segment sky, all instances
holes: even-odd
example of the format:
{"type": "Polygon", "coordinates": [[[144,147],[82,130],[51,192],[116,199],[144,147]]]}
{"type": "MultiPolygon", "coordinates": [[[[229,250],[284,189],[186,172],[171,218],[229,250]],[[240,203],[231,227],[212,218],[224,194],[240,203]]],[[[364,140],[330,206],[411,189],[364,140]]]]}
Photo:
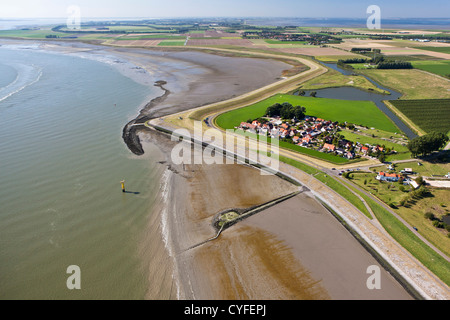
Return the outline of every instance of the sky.
{"type": "Polygon", "coordinates": [[[82,19],[91,18],[109,18],[124,17],[133,18],[200,17],[284,17],[313,18],[357,18],[366,19],[369,14],[365,13],[369,5],[376,5],[380,7],[382,17],[389,18],[450,18],[450,0],[369,0],[241,0],[0,0],[0,19],[17,18],[62,18],[68,16],[68,8],[72,5],[79,6],[82,19]]]}

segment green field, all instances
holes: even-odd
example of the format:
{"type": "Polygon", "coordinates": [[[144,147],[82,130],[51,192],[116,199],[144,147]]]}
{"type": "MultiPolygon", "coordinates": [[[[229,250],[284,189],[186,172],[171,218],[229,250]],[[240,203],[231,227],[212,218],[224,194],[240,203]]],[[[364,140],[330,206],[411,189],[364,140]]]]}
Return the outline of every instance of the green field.
{"type": "Polygon", "coordinates": [[[441,76],[445,76],[450,77],[450,60],[439,60],[435,61],[416,61],[412,62],[413,67],[422,70],[437,74],[441,76]]]}
{"type": "Polygon", "coordinates": [[[162,46],[184,46],[186,40],[163,40],[157,45],[162,46]]]}
{"type": "Polygon", "coordinates": [[[48,35],[53,35],[61,37],[69,36],[72,34],[57,32],[55,32],[50,29],[43,29],[41,30],[0,30],[0,37],[10,37],[19,38],[40,39],[44,39],[48,35]]]}
{"type": "Polygon", "coordinates": [[[327,120],[352,123],[369,127],[373,127],[390,132],[398,132],[400,131],[391,120],[386,117],[371,101],[355,101],[320,98],[306,97],[283,94],[277,94],[267,99],[252,105],[227,112],[218,116],[216,120],[217,125],[225,129],[230,129],[239,126],[241,122],[250,119],[255,119],[264,115],[267,108],[276,103],[290,102],[294,106],[300,105],[305,107],[307,115],[319,117],[327,120]]]}
{"type": "Polygon", "coordinates": [[[386,87],[391,88],[404,94],[401,99],[445,99],[450,98],[450,94],[448,80],[437,77],[432,74],[428,74],[416,69],[393,69],[389,70],[371,69],[367,69],[358,71],[386,87]]]}
{"type": "Polygon", "coordinates": [[[450,47],[435,47],[421,46],[417,46],[413,48],[418,49],[431,51],[443,53],[449,53],[450,55],[450,47]]]}
{"type": "Polygon", "coordinates": [[[450,134],[450,99],[428,99],[426,100],[394,100],[390,102],[401,112],[415,124],[427,133],[434,131],[442,132],[446,134],[450,134]]]}

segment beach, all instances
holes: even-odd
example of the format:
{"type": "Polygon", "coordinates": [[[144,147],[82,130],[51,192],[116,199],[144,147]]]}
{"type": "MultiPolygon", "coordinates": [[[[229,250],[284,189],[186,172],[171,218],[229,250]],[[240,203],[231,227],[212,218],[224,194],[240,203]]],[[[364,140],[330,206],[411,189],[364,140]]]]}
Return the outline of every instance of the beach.
{"type": "Polygon", "coordinates": [[[142,134],[142,139],[148,143],[158,144],[166,156],[164,162],[170,182],[170,189],[167,200],[169,205],[162,218],[166,229],[173,258],[174,284],[177,288],[175,299],[198,300],[353,300],[377,299],[408,300],[413,298],[408,292],[348,231],[333,215],[320,204],[308,189],[291,183],[275,175],[261,175],[260,170],[246,164],[184,165],[174,165],[168,156],[176,142],[170,141],[161,133],[142,134]],[[299,190],[300,194],[251,216],[223,231],[217,239],[204,242],[215,237],[217,230],[213,224],[217,214],[230,209],[243,209],[259,205],[286,195],[299,190]],[[368,266],[377,265],[381,271],[382,290],[369,290],[366,283],[368,266]]]}

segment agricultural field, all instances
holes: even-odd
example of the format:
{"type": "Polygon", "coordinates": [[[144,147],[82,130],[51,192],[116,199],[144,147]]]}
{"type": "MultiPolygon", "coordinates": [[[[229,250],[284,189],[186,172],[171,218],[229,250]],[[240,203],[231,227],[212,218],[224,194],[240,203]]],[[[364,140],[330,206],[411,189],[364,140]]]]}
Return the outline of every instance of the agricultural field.
{"type": "Polygon", "coordinates": [[[190,46],[231,46],[252,47],[253,43],[249,40],[236,38],[238,39],[221,39],[199,38],[191,38],[188,42],[189,47],[190,46]]]}
{"type": "Polygon", "coordinates": [[[351,76],[344,75],[339,72],[335,70],[330,69],[328,72],[320,76],[310,80],[304,83],[301,87],[302,90],[312,90],[326,88],[347,86],[359,88],[365,90],[370,90],[374,92],[384,94],[388,93],[384,90],[380,89],[375,85],[364,77],[357,75],[349,75],[351,76]]]}
{"type": "Polygon", "coordinates": [[[268,44],[277,45],[293,45],[297,44],[298,45],[303,45],[308,43],[305,41],[290,41],[272,40],[266,40],[264,41],[268,44]]]}
{"type": "Polygon", "coordinates": [[[71,35],[69,34],[59,32],[55,32],[48,28],[49,29],[31,30],[0,30],[0,37],[12,37],[16,38],[35,39],[46,39],[44,38],[48,35],[63,37],[71,35]]]}
{"type": "Polygon", "coordinates": [[[264,115],[267,108],[276,103],[288,102],[295,106],[300,105],[305,107],[307,115],[319,117],[328,120],[342,122],[347,122],[365,126],[378,128],[385,131],[394,132],[398,132],[399,130],[392,121],[388,118],[371,101],[355,101],[320,98],[307,97],[284,94],[278,94],[255,104],[246,107],[233,110],[219,115],[216,119],[217,125],[225,129],[233,128],[240,125],[241,122],[250,119],[255,119],[264,115]]]}
{"type": "Polygon", "coordinates": [[[389,88],[399,91],[403,94],[402,99],[450,99],[450,85],[448,80],[437,77],[431,74],[427,74],[415,69],[379,70],[381,69],[359,70],[358,71],[368,76],[382,85],[389,88]]]}
{"type": "Polygon", "coordinates": [[[350,54],[332,55],[317,55],[316,54],[315,59],[326,63],[336,63],[340,60],[344,60],[356,58],[366,58],[365,56],[354,54],[348,53],[350,54]]]}
{"type": "Polygon", "coordinates": [[[164,40],[160,42],[159,42],[158,46],[184,46],[186,41],[187,40],[164,40]]]}
{"type": "Polygon", "coordinates": [[[450,99],[431,99],[427,100],[396,100],[390,101],[394,106],[415,124],[423,130],[428,133],[432,131],[438,131],[446,134],[450,134],[450,99]]]}
{"type": "Polygon", "coordinates": [[[435,61],[413,61],[412,63],[413,67],[419,69],[433,73],[434,73],[441,76],[448,77],[450,78],[450,60],[437,60],[435,61]]]}

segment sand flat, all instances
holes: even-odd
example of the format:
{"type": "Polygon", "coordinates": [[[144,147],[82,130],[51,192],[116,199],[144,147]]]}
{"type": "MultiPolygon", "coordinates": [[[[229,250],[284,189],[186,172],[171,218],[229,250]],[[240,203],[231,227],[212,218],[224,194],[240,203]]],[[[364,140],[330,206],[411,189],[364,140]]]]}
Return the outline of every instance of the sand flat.
{"type": "Polygon", "coordinates": [[[173,226],[174,245],[180,253],[177,257],[179,282],[184,299],[262,299],[295,300],[360,299],[411,299],[407,292],[388,274],[381,267],[383,290],[377,291],[368,290],[366,285],[368,265],[379,265],[374,258],[357,242],[343,226],[308,193],[304,193],[263,211],[224,231],[218,239],[186,251],[190,246],[214,235],[212,221],[214,214],[224,209],[259,204],[299,188],[275,176],[260,176],[259,170],[244,165],[221,165],[203,166],[197,165],[185,170],[191,177],[187,179],[176,177],[175,189],[183,190],[185,200],[177,199],[176,222],[173,226]]]}

